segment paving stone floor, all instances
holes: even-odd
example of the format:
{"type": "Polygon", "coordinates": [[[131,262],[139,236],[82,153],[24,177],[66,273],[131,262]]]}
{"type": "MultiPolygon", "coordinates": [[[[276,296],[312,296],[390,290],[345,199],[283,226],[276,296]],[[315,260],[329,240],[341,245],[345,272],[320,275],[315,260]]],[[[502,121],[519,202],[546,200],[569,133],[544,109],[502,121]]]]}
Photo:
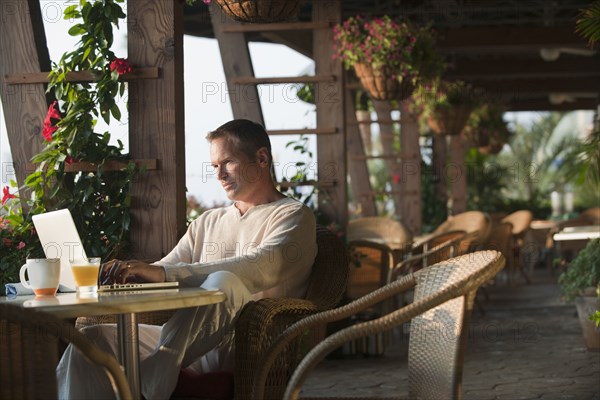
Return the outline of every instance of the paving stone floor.
{"type": "MultiPolygon", "coordinates": [[[[591,399],[600,400],[600,352],[588,352],[585,346],[574,305],[565,305],[561,300],[556,276],[545,270],[533,270],[531,286],[516,280],[509,286],[500,276],[496,285],[486,288],[490,298],[479,296],[483,311],[475,309],[469,331],[469,339],[465,359],[463,379],[463,398],[467,400],[518,399],[591,399]]],[[[303,387],[302,397],[341,396],[351,397],[372,396],[407,398],[407,367],[406,358],[407,336],[396,334],[391,345],[387,346],[385,354],[379,357],[347,357],[324,360],[309,377],[303,387]]]]}

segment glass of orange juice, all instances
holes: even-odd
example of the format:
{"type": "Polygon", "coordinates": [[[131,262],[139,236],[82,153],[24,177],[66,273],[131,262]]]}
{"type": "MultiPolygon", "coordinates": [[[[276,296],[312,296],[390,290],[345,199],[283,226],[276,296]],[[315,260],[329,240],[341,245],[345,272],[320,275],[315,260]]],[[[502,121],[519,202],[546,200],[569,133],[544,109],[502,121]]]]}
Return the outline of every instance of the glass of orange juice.
{"type": "Polygon", "coordinates": [[[71,268],[77,288],[77,292],[82,293],[96,293],[98,289],[98,275],[101,262],[101,258],[97,257],[90,258],[71,261],[71,268]]]}

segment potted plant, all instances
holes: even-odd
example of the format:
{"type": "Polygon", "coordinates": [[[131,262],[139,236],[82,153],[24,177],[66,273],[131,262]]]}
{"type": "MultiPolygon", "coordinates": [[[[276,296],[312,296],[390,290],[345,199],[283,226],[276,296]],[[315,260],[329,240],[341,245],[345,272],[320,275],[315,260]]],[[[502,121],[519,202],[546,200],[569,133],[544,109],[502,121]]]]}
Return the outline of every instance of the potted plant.
{"type": "Polygon", "coordinates": [[[392,19],[388,16],[366,20],[360,16],[353,16],[334,27],[334,56],[342,61],[345,68],[354,70],[362,85],[375,100],[401,100],[410,96],[418,84],[433,79],[441,73],[443,66],[441,59],[435,52],[435,37],[432,30],[426,27],[418,27],[410,23],[392,19]]]}
{"type": "Polygon", "coordinates": [[[588,350],[596,351],[600,351],[600,327],[596,326],[592,320],[600,308],[600,239],[589,240],[588,243],[567,266],[565,271],[559,277],[559,283],[565,296],[565,300],[569,302],[575,301],[578,315],[582,328],[584,337],[588,350]]]}
{"type": "Polygon", "coordinates": [[[458,80],[452,81],[438,79],[427,85],[421,85],[417,90],[413,97],[413,111],[423,119],[434,133],[442,135],[459,135],[464,128],[474,108],[478,105],[480,94],[469,84],[463,81],[458,80]]]}
{"type": "MultiPolygon", "coordinates": [[[[242,22],[259,23],[269,23],[290,20],[297,17],[302,3],[301,0],[215,0],[225,15],[235,20],[242,22]]],[[[191,5],[197,0],[187,0],[187,4],[191,5]]],[[[212,0],[203,0],[203,3],[210,4],[212,0]]]]}
{"type": "Polygon", "coordinates": [[[472,111],[463,131],[465,137],[471,146],[477,148],[480,154],[497,154],[508,141],[510,134],[507,124],[503,118],[504,108],[496,104],[490,103],[484,103],[472,111]]]}

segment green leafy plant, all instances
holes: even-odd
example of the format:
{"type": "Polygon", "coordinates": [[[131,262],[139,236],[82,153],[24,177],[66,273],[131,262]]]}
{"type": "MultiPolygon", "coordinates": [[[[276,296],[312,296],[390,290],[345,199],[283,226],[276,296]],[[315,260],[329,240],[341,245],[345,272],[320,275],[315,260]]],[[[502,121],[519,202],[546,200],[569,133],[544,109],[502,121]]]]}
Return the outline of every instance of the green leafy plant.
{"type": "Polygon", "coordinates": [[[483,103],[474,109],[470,115],[463,133],[468,142],[471,146],[476,147],[484,154],[497,154],[508,141],[510,137],[510,133],[507,122],[503,118],[504,108],[497,104],[491,103],[483,103]]]}
{"type": "Polygon", "coordinates": [[[407,80],[415,84],[432,79],[440,74],[443,69],[443,64],[441,59],[435,51],[435,35],[429,27],[417,27],[410,23],[393,19],[387,16],[367,20],[359,15],[347,19],[334,27],[334,56],[342,61],[346,69],[352,69],[355,64],[369,64],[375,69],[384,71],[400,82],[407,80]]]}
{"type": "Polygon", "coordinates": [[[595,1],[587,7],[581,10],[579,17],[576,22],[576,31],[584,37],[588,39],[591,45],[593,45],[600,40],[600,1],[595,1]]]}
{"type": "Polygon", "coordinates": [[[471,85],[461,80],[454,80],[452,81],[440,79],[436,79],[428,84],[420,85],[413,95],[413,102],[412,107],[414,112],[421,115],[424,118],[428,118],[442,111],[451,112],[457,106],[466,106],[472,108],[477,107],[481,101],[481,93],[471,85]]]}
{"type": "MultiPolygon", "coordinates": [[[[283,193],[302,202],[314,210],[317,208],[315,198],[317,191],[316,187],[312,186],[309,190],[305,189],[311,186],[303,186],[309,181],[310,167],[310,161],[308,163],[304,161],[297,161],[294,163],[295,173],[292,177],[283,177],[284,182],[288,181],[292,183],[283,193]]],[[[290,141],[286,144],[286,148],[290,147],[301,156],[310,160],[313,158],[313,154],[309,148],[309,138],[301,134],[298,139],[290,141]]]]}
{"type": "Polygon", "coordinates": [[[589,240],[588,243],[567,266],[565,271],[559,277],[559,283],[565,296],[566,301],[571,301],[582,293],[586,288],[596,288],[600,282],[600,239],[589,240]]]}
{"type": "MultiPolygon", "coordinates": [[[[113,29],[125,15],[120,5],[125,0],[112,0],[92,1],[81,0],[78,4],[65,8],[64,19],[81,20],[69,29],[69,34],[80,38],[76,47],[62,56],[53,66],[49,78],[48,92],[52,93],[56,99],[50,106],[44,122],[42,134],[46,146],[31,160],[37,164],[37,169],[27,177],[19,192],[28,194],[21,197],[21,202],[3,203],[9,209],[4,211],[12,232],[19,235],[26,247],[37,239],[32,233],[31,215],[66,207],[71,211],[87,253],[105,259],[114,257],[127,249],[130,218],[130,187],[135,171],[135,163],[128,161],[128,155],[123,153],[123,144],[110,145],[110,132],[95,133],[97,120],[101,118],[108,124],[112,118],[121,120],[121,112],[117,102],[125,93],[125,83],[118,78],[134,70],[127,61],[116,56],[111,49],[113,42],[113,29]],[[85,71],[94,77],[94,82],[73,81],[71,72],[85,71]],[[120,168],[107,167],[119,161],[120,168]]],[[[12,256],[9,269],[19,268],[25,252],[17,252],[12,256]]],[[[3,228],[3,237],[10,232],[3,228]]]]}

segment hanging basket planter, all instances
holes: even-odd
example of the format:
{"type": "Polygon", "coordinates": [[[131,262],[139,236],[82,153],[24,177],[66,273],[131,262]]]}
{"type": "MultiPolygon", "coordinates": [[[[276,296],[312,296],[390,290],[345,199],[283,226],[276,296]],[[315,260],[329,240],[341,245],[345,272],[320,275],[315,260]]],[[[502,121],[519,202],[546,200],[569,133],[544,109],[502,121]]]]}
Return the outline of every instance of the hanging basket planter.
{"type": "Polygon", "coordinates": [[[297,18],[300,10],[301,0],[215,0],[225,14],[233,19],[241,22],[258,23],[269,23],[290,20],[297,18]]]}
{"type": "Polygon", "coordinates": [[[381,17],[368,18],[361,16],[350,17],[333,27],[333,51],[334,59],[339,59],[347,70],[354,70],[363,87],[373,100],[383,101],[402,100],[412,95],[415,89],[414,85],[434,78],[443,68],[443,62],[436,52],[435,34],[430,28],[417,26],[405,21],[385,15],[381,17]]]}
{"type": "Polygon", "coordinates": [[[374,69],[370,64],[356,63],[353,68],[363,87],[369,94],[372,99],[383,101],[396,100],[400,101],[409,97],[414,92],[415,87],[408,78],[400,82],[394,77],[387,74],[382,69],[374,69]]]}
{"type": "Polygon", "coordinates": [[[480,154],[498,154],[502,149],[504,144],[508,142],[510,136],[510,132],[505,121],[503,119],[504,108],[500,105],[496,104],[484,103],[475,109],[471,114],[466,126],[463,130],[463,134],[469,146],[476,148],[480,154]]]}
{"type": "Polygon", "coordinates": [[[459,135],[465,127],[473,108],[467,105],[456,105],[452,107],[445,107],[436,109],[429,117],[427,120],[427,124],[434,133],[440,135],[459,135]]]}

